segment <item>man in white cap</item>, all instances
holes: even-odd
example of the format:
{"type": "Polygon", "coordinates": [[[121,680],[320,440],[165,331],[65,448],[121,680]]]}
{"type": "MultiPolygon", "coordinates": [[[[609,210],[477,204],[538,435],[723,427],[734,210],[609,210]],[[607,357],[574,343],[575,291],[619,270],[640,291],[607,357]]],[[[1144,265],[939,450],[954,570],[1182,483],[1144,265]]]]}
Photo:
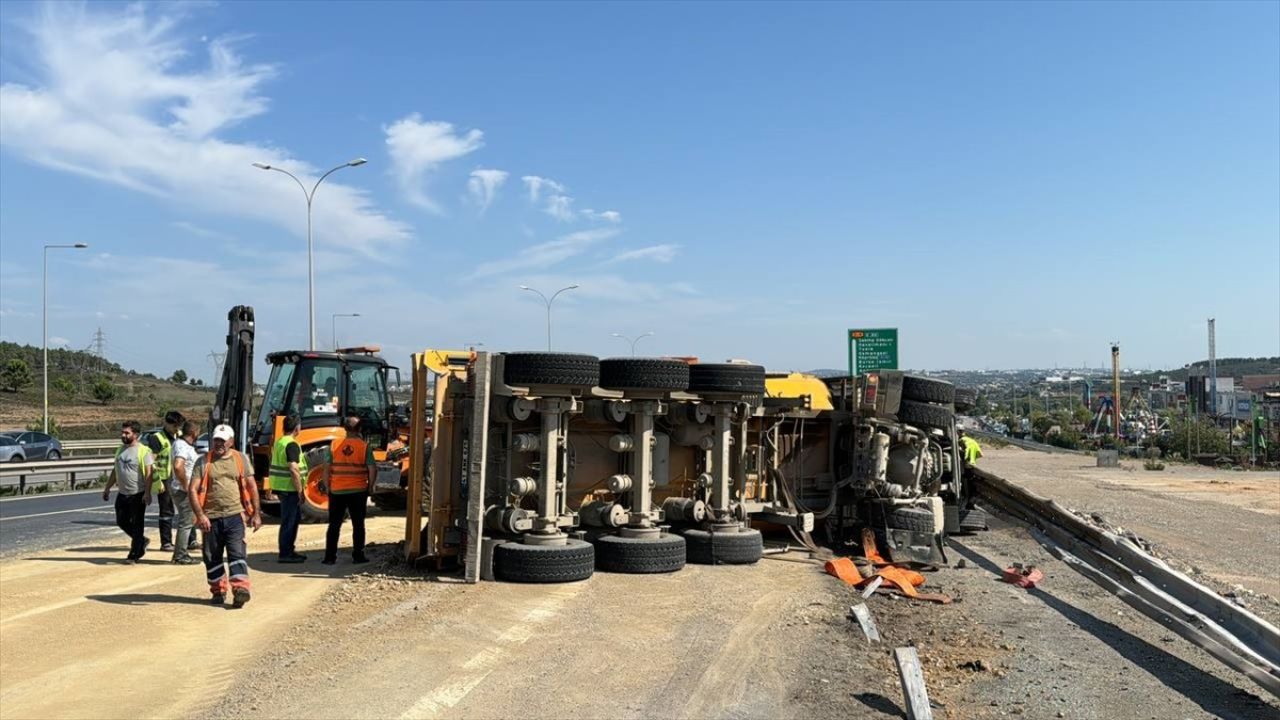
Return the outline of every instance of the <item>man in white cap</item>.
{"type": "Polygon", "coordinates": [[[251,459],[233,448],[234,432],[229,425],[216,426],[212,434],[210,452],[198,460],[190,476],[191,488],[190,498],[196,526],[203,530],[203,556],[213,605],[223,606],[229,586],[233,595],[233,607],[240,608],[250,600],[250,592],[245,535],[246,519],[256,533],[262,524],[259,499],[251,459]]]}

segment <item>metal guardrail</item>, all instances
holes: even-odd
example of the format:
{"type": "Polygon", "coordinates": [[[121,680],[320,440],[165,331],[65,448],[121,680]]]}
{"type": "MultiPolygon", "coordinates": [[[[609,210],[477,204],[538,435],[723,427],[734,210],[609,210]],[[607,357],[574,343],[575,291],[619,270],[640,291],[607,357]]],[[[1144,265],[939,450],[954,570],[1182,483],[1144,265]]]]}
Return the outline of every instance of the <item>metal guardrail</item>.
{"type": "Polygon", "coordinates": [[[66,490],[75,490],[78,477],[88,476],[96,480],[99,475],[110,470],[113,463],[113,456],[97,456],[93,457],[68,459],[63,460],[0,464],[0,481],[16,477],[19,494],[25,494],[28,487],[39,485],[62,484],[66,490]],[[55,478],[42,478],[37,476],[55,476],[55,478]]]}
{"type": "Polygon", "coordinates": [[[93,439],[89,440],[67,440],[59,441],[65,454],[88,451],[107,450],[116,447],[119,443],[119,439],[93,439]]]}
{"type": "Polygon", "coordinates": [[[966,430],[966,432],[976,438],[1005,443],[1027,450],[1037,451],[1058,454],[1065,454],[1088,455],[1085,451],[1069,449],[1029,440],[1022,439],[981,430],[966,430]]]}
{"type": "Polygon", "coordinates": [[[1280,630],[1244,608],[1233,603],[1150,554],[1130,539],[1093,525],[1052,500],[1043,497],[988,472],[974,468],[975,492],[993,505],[1034,526],[1033,533],[1052,554],[1135,609],[1204,650],[1224,664],[1244,674],[1276,697],[1280,697],[1280,630]]]}

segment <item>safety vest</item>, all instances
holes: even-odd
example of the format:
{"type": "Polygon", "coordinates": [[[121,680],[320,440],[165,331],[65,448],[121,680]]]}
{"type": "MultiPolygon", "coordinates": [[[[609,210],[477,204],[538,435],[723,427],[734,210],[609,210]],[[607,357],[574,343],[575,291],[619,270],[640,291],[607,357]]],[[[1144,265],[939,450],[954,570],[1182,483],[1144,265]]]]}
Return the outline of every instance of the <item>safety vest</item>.
{"type": "Polygon", "coordinates": [[[152,478],[153,478],[152,489],[153,494],[159,494],[167,489],[167,484],[172,475],[171,450],[173,445],[165,432],[162,428],[154,434],[162,446],[161,450],[155,453],[152,478]]]}
{"type": "Polygon", "coordinates": [[[329,484],[331,492],[364,491],[368,489],[369,479],[369,470],[366,461],[368,449],[367,444],[361,439],[349,437],[334,444],[329,484]]]}
{"type": "MultiPolygon", "coordinates": [[[[253,479],[246,476],[244,459],[241,453],[235,450],[229,450],[235,460],[238,476],[237,480],[239,487],[242,506],[247,516],[253,516],[252,489],[253,479]]],[[[196,498],[200,508],[204,509],[209,483],[210,467],[214,459],[211,451],[205,455],[202,475],[199,482],[194,486],[192,495],[196,498]]]]}
{"type": "Polygon", "coordinates": [[[277,440],[273,447],[272,457],[269,471],[268,486],[272,491],[296,491],[289,465],[287,452],[290,445],[299,446],[299,458],[298,463],[301,476],[305,484],[309,469],[307,462],[295,437],[291,436],[285,436],[277,440]]]}
{"type": "MultiPolygon", "coordinates": [[[[137,443],[138,453],[137,459],[140,477],[140,483],[145,474],[145,462],[146,456],[153,452],[144,443],[137,443]]],[[[125,446],[121,446],[116,449],[114,456],[114,461],[118,468],[119,457],[129,447],[125,446]]],[[[158,495],[160,491],[153,480],[152,487],[152,493],[158,495]]],[[[155,466],[153,461],[153,476],[154,478],[155,466]]]]}
{"type": "Polygon", "coordinates": [[[971,465],[975,464],[982,455],[980,447],[977,441],[967,436],[962,438],[962,442],[965,462],[971,465]]]}

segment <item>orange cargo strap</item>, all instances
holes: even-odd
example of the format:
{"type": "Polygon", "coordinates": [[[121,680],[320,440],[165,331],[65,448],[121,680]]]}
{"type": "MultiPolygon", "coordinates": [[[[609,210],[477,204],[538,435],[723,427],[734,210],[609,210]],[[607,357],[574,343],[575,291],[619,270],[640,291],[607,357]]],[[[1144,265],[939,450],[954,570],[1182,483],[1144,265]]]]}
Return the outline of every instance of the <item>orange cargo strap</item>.
{"type": "MultiPolygon", "coordinates": [[[[237,465],[238,476],[237,480],[239,487],[242,504],[245,514],[251,517],[254,513],[253,509],[252,496],[245,473],[245,466],[242,454],[238,451],[230,450],[237,465]]],[[[206,453],[201,481],[198,485],[194,494],[203,510],[208,489],[210,466],[213,461],[212,452],[206,453]]]]}
{"type": "Polygon", "coordinates": [[[939,593],[921,593],[915,589],[926,582],[924,576],[916,572],[898,566],[884,559],[877,551],[874,536],[870,529],[863,529],[863,555],[876,567],[875,572],[866,578],[862,577],[853,561],[846,557],[836,558],[826,562],[824,568],[828,574],[832,575],[855,587],[861,587],[877,576],[883,578],[884,585],[895,587],[904,595],[910,598],[946,604],[952,603],[952,599],[947,595],[939,593]]]}

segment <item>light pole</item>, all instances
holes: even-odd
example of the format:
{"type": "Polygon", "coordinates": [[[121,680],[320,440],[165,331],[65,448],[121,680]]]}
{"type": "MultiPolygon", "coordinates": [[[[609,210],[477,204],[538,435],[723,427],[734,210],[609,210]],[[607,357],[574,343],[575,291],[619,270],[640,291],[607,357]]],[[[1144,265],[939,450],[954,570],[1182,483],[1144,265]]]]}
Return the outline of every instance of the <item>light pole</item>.
{"type": "Polygon", "coordinates": [[[291,173],[283,169],[259,162],[252,163],[254,167],[264,170],[272,170],[283,173],[295,180],[303,192],[307,203],[308,276],[308,293],[309,349],[314,351],[316,347],[315,318],[314,307],[314,267],[312,233],[312,203],[316,191],[323,180],[335,171],[348,167],[356,167],[364,164],[368,161],[363,158],[357,158],[337,166],[323,173],[309,192],[301,181],[291,173]]]}
{"type": "Polygon", "coordinates": [[[622,339],[631,344],[631,354],[634,358],[636,354],[636,344],[642,339],[646,337],[653,336],[655,333],[651,331],[642,334],[634,338],[634,339],[619,333],[612,333],[611,336],[622,339]]]}
{"type": "Polygon", "coordinates": [[[52,249],[84,249],[89,246],[85,243],[76,243],[71,245],[63,244],[47,244],[43,246],[42,292],[43,294],[42,308],[43,320],[43,432],[48,435],[49,429],[48,392],[48,344],[47,321],[47,250],[52,249]]]}
{"type": "Polygon", "coordinates": [[[541,292],[528,286],[523,285],[519,286],[519,289],[536,293],[544,301],[547,311],[547,328],[548,350],[552,350],[552,333],[551,310],[552,304],[558,295],[566,291],[579,288],[579,284],[575,284],[557,290],[549,299],[541,292]]]}
{"type": "Polygon", "coordinates": [[[336,351],[338,347],[336,339],[336,318],[341,317],[361,317],[360,313],[336,313],[331,316],[332,341],[333,343],[332,347],[336,351]]]}

